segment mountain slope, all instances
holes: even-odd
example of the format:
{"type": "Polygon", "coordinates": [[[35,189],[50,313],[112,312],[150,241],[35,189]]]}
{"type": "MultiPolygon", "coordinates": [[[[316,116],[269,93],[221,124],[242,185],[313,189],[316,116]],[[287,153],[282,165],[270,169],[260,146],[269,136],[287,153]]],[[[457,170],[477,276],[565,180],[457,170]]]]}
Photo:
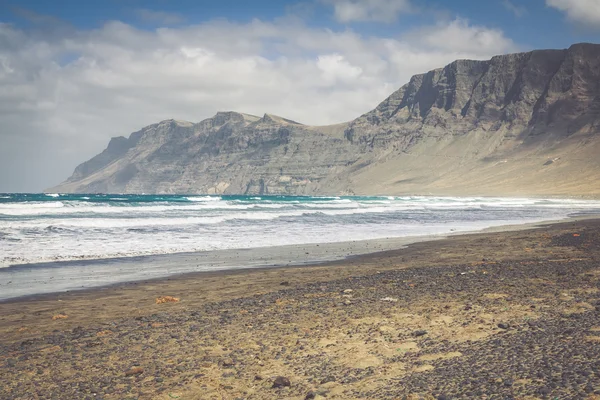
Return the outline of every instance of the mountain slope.
{"type": "Polygon", "coordinates": [[[127,138],[114,138],[104,152],[78,167],[66,182],[49,190],[63,192],[151,192],[288,194],[348,194],[547,195],[600,195],[600,45],[578,44],[566,50],[545,50],[498,56],[486,61],[458,60],[443,68],[416,76],[373,110],[348,123],[327,127],[312,127],[267,114],[262,118],[232,112],[222,113],[196,124],[168,120],[147,127],[127,138]]]}

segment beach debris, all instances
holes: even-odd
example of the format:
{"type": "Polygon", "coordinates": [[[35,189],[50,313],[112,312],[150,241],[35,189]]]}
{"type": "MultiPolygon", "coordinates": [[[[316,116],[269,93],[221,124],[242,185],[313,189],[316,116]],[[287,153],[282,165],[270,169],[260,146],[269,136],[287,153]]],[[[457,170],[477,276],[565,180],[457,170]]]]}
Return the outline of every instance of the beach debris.
{"type": "Polygon", "coordinates": [[[144,370],[142,367],[133,367],[126,371],[125,372],[125,376],[131,376],[143,374],[144,370]]]}
{"type": "Polygon", "coordinates": [[[290,282],[288,281],[284,281],[279,284],[282,286],[289,286],[290,284],[290,282]]]}
{"type": "Polygon", "coordinates": [[[572,235],[574,236],[572,237],[580,237],[580,234],[576,233],[572,235]]]}
{"type": "Polygon", "coordinates": [[[291,387],[291,383],[290,380],[286,377],[281,376],[277,376],[274,380],[272,387],[273,388],[291,387]]]}
{"type": "Polygon", "coordinates": [[[67,315],[61,314],[57,314],[53,316],[52,315],[52,320],[67,319],[68,317],[67,315]]]}
{"type": "Polygon", "coordinates": [[[113,332],[109,330],[103,330],[105,331],[101,331],[97,332],[96,336],[99,337],[103,337],[108,336],[113,334],[113,332]]]}
{"type": "Polygon", "coordinates": [[[380,299],[381,301],[392,302],[398,302],[398,299],[396,298],[390,297],[387,297],[380,299]]]}
{"type": "Polygon", "coordinates": [[[420,337],[428,334],[428,331],[424,330],[417,330],[413,332],[413,335],[416,337],[420,337]]]}
{"type": "Polygon", "coordinates": [[[344,291],[343,289],[343,294],[349,294],[353,292],[353,289],[345,289],[344,291]]]}
{"type": "Polygon", "coordinates": [[[180,300],[181,299],[171,296],[161,296],[156,298],[156,304],[159,304],[171,302],[179,302],[180,300]]]}

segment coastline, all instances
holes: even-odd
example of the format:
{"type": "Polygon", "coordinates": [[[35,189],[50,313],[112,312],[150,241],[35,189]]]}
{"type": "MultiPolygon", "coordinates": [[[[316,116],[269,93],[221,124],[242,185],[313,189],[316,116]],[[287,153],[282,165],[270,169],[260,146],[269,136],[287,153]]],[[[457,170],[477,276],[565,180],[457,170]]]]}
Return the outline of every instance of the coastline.
{"type": "Polygon", "coordinates": [[[551,395],[592,399],[596,390],[600,394],[600,377],[593,372],[600,353],[598,346],[591,346],[600,336],[600,315],[594,308],[600,292],[600,219],[585,219],[549,224],[527,229],[456,235],[445,239],[413,243],[404,248],[368,254],[312,266],[207,272],[3,302],[0,311],[0,397],[9,399],[35,392],[47,397],[58,394],[64,398],[140,399],[277,398],[387,399],[413,395],[427,399],[463,397],[478,398],[499,394],[521,398],[545,398],[551,395]],[[563,383],[553,384],[551,372],[560,366],[569,374],[563,383]],[[291,379],[290,387],[273,388],[274,378],[280,375],[291,379]],[[156,304],[158,296],[175,296],[180,302],[156,304]]]}
{"type": "Polygon", "coordinates": [[[355,257],[374,255],[381,252],[398,250],[415,243],[441,240],[456,236],[483,233],[525,230],[546,225],[578,220],[599,218],[599,215],[575,215],[563,219],[501,225],[475,230],[452,232],[445,234],[426,235],[323,243],[313,243],[241,249],[233,249],[97,259],[72,260],[13,265],[0,270],[0,277],[4,278],[0,284],[0,303],[34,299],[76,291],[94,290],[169,279],[213,273],[219,274],[231,271],[245,271],[290,267],[308,267],[349,260],[355,257]]]}
{"type": "Polygon", "coordinates": [[[594,312],[600,285],[600,219],[588,219],[549,224],[530,229],[456,235],[440,240],[413,243],[401,249],[357,256],[320,265],[200,273],[3,302],[0,313],[0,397],[10,399],[36,392],[46,397],[119,399],[129,397],[141,399],[268,398],[328,398],[385,399],[413,395],[428,399],[461,397],[476,398],[499,394],[521,398],[545,398],[551,395],[592,399],[595,391],[600,392],[600,379],[592,371],[600,355],[599,346],[591,346],[600,332],[600,313],[594,312]],[[553,385],[546,366],[566,369],[567,381],[553,385]],[[281,374],[292,381],[290,387],[272,388],[274,379],[281,374]],[[155,304],[158,296],[175,296],[180,302],[155,304]]]}
{"type": "MultiPolygon", "coordinates": [[[[577,215],[561,220],[547,220],[537,222],[490,227],[475,231],[459,232],[443,235],[391,238],[345,242],[267,247],[251,249],[241,249],[221,250],[210,252],[196,252],[120,258],[43,263],[39,265],[47,265],[52,269],[71,264],[93,265],[98,264],[112,267],[113,263],[124,262],[133,266],[151,259],[159,267],[194,260],[203,253],[213,253],[217,259],[227,252],[229,257],[237,257],[239,253],[257,252],[259,256],[252,260],[245,258],[240,262],[246,265],[235,268],[217,268],[210,270],[179,272],[173,274],[113,283],[69,290],[44,292],[4,298],[0,298],[0,306],[54,302],[61,302],[71,298],[82,299],[114,295],[122,291],[139,291],[164,286],[170,290],[178,290],[170,287],[193,282],[200,282],[204,280],[235,279],[247,276],[264,275],[281,276],[283,280],[288,273],[308,273],[317,270],[325,272],[324,276],[312,276],[307,280],[331,279],[333,271],[345,276],[372,272],[372,266],[388,258],[397,258],[405,252],[408,258],[412,254],[422,252],[439,245],[452,244],[467,240],[505,234],[513,235],[523,231],[528,232],[566,225],[587,221],[600,223],[600,215],[577,215]],[[293,263],[269,265],[264,263],[264,256],[268,254],[274,255],[286,254],[291,250],[305,253],[307,249],[328,252],[328,247],[340,249],[344,251],[336,257],[319,261],[315,260],[302,263],[293,263]],[[247,265],[259,261],[254,267],[247,265]],[[360,268],[366,264],[369,268],[360,268]]],[[[3,269],[0,273],[13,270],[37,268],[39,264],[22,264],[3,269]]],[[[397,268],[396,264],[383,264],[378,266],[377,270],[386,270],[390,267],[397,268]]],[[[402,268],[411,268],[415,263],[408,263],[402,268]]],[[[403,263],[407,257],[402,257],[403,263]]],[[[218,295],[215,300],[220,300],[218,295]]]]}

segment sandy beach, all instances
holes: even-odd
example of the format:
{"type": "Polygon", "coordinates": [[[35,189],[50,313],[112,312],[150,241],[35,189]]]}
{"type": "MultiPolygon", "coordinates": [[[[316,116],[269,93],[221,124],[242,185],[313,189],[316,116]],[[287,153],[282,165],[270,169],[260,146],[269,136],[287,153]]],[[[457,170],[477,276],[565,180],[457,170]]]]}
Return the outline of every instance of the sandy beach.
{"type": "Polygon", "coordinates": [[[600,392],[600,267],[600,220],[581,220],[542,226],[536,229],[459,235],[313,266],[247,269],[187,274],[59,294],[49,294],[0,302],[0,399],[452,399],[456,398],[549,399],[595,399],[600,392]],[[174,296],[178,302],[156,302],[160,296],[174,296]]]}

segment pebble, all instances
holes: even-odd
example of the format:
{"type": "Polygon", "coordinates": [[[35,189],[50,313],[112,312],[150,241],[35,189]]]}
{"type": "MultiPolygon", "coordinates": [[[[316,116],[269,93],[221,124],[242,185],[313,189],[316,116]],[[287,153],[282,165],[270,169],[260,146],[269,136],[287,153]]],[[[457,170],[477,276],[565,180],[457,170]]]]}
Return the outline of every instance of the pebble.
{"type": "Polygon", "coordinates": [[[274,379],[272,387],[275,388],[290,387],[291,385],[289,378],[281,376],[278,376],[274,379]]]}
{"type": "Polygon", "coordinates": [[[125,376],[133,376],[142,374],[144,371],[145,370],[141,367],[132,367],[132,368],[128,370],[125,372],[125,376]]]}
{"type": "Polygon", "coordinates": [[[308,392],[304,398],[304,400],[310,400],[315,399],[316,395],[316,393],[312,390],[308,392]]]}

